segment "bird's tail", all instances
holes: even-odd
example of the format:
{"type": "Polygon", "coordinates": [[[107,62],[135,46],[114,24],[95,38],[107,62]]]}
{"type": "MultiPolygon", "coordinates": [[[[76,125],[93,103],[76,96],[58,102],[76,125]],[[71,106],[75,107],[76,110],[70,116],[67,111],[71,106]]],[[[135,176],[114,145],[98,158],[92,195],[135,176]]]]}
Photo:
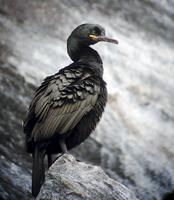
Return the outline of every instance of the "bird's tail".
{"type": "Polygon", "coordinates": [[[44,160],[45,152],[36,145],[34,154],[33,155],[33,162],[32,179],[32,194],[35,198],[37,196],[44,181],[45,177],[44,160]]]}

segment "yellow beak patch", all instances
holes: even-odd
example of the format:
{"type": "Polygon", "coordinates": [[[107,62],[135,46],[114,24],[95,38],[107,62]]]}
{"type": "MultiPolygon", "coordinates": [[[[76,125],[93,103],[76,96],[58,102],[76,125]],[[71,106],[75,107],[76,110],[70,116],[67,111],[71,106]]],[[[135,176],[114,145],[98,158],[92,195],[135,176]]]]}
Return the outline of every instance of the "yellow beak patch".
{"type": "Polygon", "coordinates": [[[95,35],[89,35],[89,38],[95,41],[97,38],[97,36],[95,35]]]}

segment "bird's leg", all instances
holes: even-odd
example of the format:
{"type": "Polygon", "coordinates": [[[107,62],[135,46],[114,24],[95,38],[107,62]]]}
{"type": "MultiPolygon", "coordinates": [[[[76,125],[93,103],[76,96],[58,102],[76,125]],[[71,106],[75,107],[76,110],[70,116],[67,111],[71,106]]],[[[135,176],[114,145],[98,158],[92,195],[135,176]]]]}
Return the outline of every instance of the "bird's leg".
{"type": "Polygon", "coordinates": [[[67,147],[64,139],[60,139],[59,141],[60,147],[62,151],[63,154],[68,153],[67,147]]]}
{"type": "MultiPolygon", "coordinates": [[[[59,142],[60,148],[62,152],[58,157],[57,156],[55,160],[53,160],[52,164],[64,154],[69,152],[68,151],[66,145],[65,140],[61,138],[60,140],[59,138],[59,142]]],[[[49,154],[48,155],[49,157],[49,154]]],[[[50,154],[50,156],[51,156],[51,155],[50,154]]]]}
{"type": "Polygon", "coordinates": [[[52,159],[52,155],[51,154],[47,154],[48,164],[48,168],[52,165],[53,161],[52,159]]]}

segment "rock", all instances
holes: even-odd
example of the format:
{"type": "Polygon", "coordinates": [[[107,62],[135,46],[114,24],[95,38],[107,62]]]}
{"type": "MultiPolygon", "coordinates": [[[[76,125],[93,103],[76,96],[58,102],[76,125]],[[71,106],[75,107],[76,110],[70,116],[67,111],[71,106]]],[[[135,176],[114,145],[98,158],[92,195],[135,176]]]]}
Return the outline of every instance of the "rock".
{"type": "Polygon", "coordinates": [[[66,154],[56,160],[49,170],[46,179],[36,200],[83,200],[81,199],[90,200],[120,200],[137,200],[134,194],[124,186],[121,184],[108,177],[100,167],[95,166],[81,162],[78,162],[72,155],[66,154]]]}
{"type": "Polygon", "coordinates": [[[24,134],[22,134],[22,121],[25,115],[26,109],[32,95],[34,88],[31,84],[26,83],[25,79],[20,75],[17,72],[14,66],[7,64],[9,63],[2,62],[2,58],[0,61],[0,106],[1,110],[0,115],[0,199],[5,200],[10,199],[10,200],[14,199],[19,200],[25,199],[27,200],[31,199],[31,161],[30,157],[26,154],[25,150],[24,139],[24,134]]]}

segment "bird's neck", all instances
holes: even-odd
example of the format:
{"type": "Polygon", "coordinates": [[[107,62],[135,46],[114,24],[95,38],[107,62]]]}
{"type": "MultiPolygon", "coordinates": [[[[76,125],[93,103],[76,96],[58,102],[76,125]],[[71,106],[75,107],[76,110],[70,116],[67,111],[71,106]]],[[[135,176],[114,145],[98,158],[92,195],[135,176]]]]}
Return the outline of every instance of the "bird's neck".
{"type": "Polygon", "coordinates": [[[96,70],[100,70],[100,73],[102,76],[103,72],[103,67],[101,58],[99,54],[95,50],[91,48],[87,45],[79,43],[75,40],[69,40],[67,46],[67,50],[70,57],[74,62],[82,62],[89,65],[93,66],[96,70]]]}

